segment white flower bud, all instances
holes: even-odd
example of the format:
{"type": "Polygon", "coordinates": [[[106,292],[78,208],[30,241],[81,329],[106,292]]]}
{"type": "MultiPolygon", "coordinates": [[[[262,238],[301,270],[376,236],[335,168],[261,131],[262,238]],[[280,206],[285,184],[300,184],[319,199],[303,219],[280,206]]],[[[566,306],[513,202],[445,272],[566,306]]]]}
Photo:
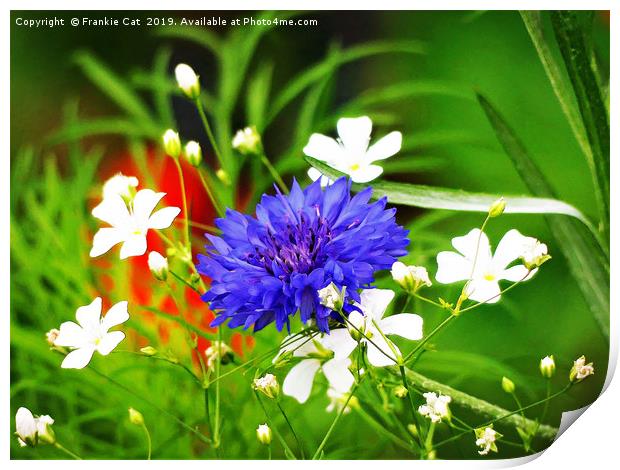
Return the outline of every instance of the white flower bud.
{"type": "Polygon", "coordinates": [[[270,428],[267,424],[260,424],[256,430],[257,439],[261,444],[266,445],[270,445],[272,438],[272,432],[270,428]]]}
{"type": "Polygon", "coordinates": [[[426,268],[419,266],[408,266],[399,261],[392,263],[391,273],[394,281],[398,283],[407,293],[415,293],[422,285],[429,287],[432,285],[426,268]]]}
{"type": "Polygon", "coordinates": [[[168,129],[163,135],[162,139],[163,143],[164,150],[166,154],[174,158],[178,158],[181,153],[181,144],[179,134],[172,129],[168,129]]]}
{"type": "Polygon", "coordinates": [[[135,425],[140,426],[144,425],[144,419],[142,414],[138,411],[133,408],[129,408],[128,410],[129,418],[130,422],[135,425]]]}
{"type": "Polygon", "coordinates": [[[254,125],[237,131],[232,141],[232,147],[244,155],[251,154],[257,154],[260,152],[261,144],[261,138],[254,125]]]}
{"type": "Polygon", "coordinates": [[[167,279],[168,271],[169,268],[167,258],[164,257],[159,253],[155,251],[150,251],[148,258],[148,265],[153,275],[157,280],[164,281],[167,279]]]}
{"type": "Polygon", "coordinates": [[[489,210],[488,215],[490,218],[494,218],[500,216],[504,211],[506,206],[506,202],[503,197],[500,197],[499,199],[494,202],[491,206],[489,210]]]}
{"type": "Polygon", "coordinates": [[[571,382],[577,382],[583,380],[589,376],[594,374],[594,370],[593,363],[586,364],[586,359],[583,355],[576,360],[575,360],[569,376],[571,382]]]}
{"type": "Polygon", "coordinates": [[[253,386],[254,389],[262,393],[269,398],[273,399],[278,397],[280,391],[280,387],[276,377],[272,374],[268,373],[262,377],[254,379],[253,386]]]}
{"type": "Polygon", "coordinates": [[[521,257],[526,267],[531,270],[540,266],[552,257],[548,254],[548,250],[547,245],[532,237],[527,237],[522,250],[521,257]]]}
{"type": "Polygon", "coordinates": [[[199,77],[189,65],[182,63],[176,66],[175,71],[175,76],[179,87],[187,97],[193,100],[198,98],[200,94],[200,86],[199,77]]]}
{"type": "Polygon", "coordinates": [[[541,359],[539,367],[542,376],[546,378],[550,378],[554,375],[556,367],[553,355],[547,356],[541,359]]]}
{"type": "Polygon", "coordinates": [[[54,328],[55,329],[52,329],[46,333],[46,339],[48,343],[50,346],[54,346],[60,332],[58,329],[54,328]]]}
{"type": "Polygon", "coordinates": [[[197,142],[192,140],[186,143],[185,148],[185,156],[190,164],[195,167],[199,166],[202,160],[202,151],[200,146],[197,142]]]}
{"type": "Polygon", "coordinates": [[[327,286],[317,292],[318,294],[321,305],[335,311],[340,311],[342,308],[344,303],[346,287],[344,287],[340,291],[333,282],[327,286]]]}
{"type": "Polygon", "coordinates": [[[106,181],[103,186],[103,198],[106,199],[114,195],[119,195],[127,202],[132,200],[136,193],[136,188],[138,184],[138,178],[131,176],[126,176],[121,173],[120,172],[106,181]]]}
{"type": "Polygon", "coordinates": [[[17,411],[15,419],[16,425],[16,434],[20,446],[35,446],[39,444],[52,444],[56,441],[54,433],[51,426],[55,421],[48,415],[44,415],[36,417],[26,407],[20,407],[17,411]]]}

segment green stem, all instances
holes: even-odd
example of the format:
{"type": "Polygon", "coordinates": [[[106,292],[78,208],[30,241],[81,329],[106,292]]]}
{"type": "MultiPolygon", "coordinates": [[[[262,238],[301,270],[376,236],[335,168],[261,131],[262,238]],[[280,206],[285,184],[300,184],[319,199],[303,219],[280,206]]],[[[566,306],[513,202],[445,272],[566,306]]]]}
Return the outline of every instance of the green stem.
{"type": "Polygon", "coordinates": [[[209,183],[206,179],[202,171],[197,167],[197,172],[199,176],[203,186],[214,208],[219,216],[222,217],[226,214],[217,200],[214,196],[211,188],[209,183]]]}
{"type": "Polygon", "coordinates": [[[217,157],[222,168],[226,170],[228,169],[226,163],[221,154],[204,110],[203,105],[199,98],[195,100],[195,104],[212,147],[217,157]]]}
{"type": "Polygon", "coordinates": [[[413,357],[415,353],[419,351],[429,340],[446,326],[452,319],[456,318],[456,315],[452,314],[450,316],[443,320],[441,324],[440,324],[418,343],[414,349],[401,361],[405,364],[413,357]]]}
{"type": "Polygon", "coordinates": [[[420,449],[422,446],[422,436],[421,438],[422,427],[421,427],[417,417],[416,409],[412,394],[407,380],[406,375],[405,369],[403,365],[400,365],[399,368],[403,385],[407,390],[408,400],[410,407],[413,420],[418,430],[418,438],[420,449]]]}
{"type": "Polygon", "coordinates": [[[316,460],[320,455],[330,436],[336,425],[343,414],[347,407],[349,402],[353,396],[359,384],[356,383],[349,394],[346,401],[339,412],[334,419],[331,424],[328,430],[319,446],[313,456],[311,460],[316,460]]]}
{"type": "MultiPolygon", "coordinates": [[[[214,445],[217,449],[220,445],[220,382],[218,379],[215,384],[215,417],[213,437],[214,439],[214,445]]],[[[221,365],[221,355],[222,335],[222,331],[221,326],[218,326],[217,336],[218,340],[218,354],[217,359],[215,365],[215,371],[216,379],[219,378],[221,365]]]]}
{"type": "Polygon", "coordinates": [[[262,162],[271,174],[273,178],[280,188],[285,194],[289,194],[289,190],[287,186],[281,177],[276,169],[271,163],[264,153],[265,152],[261,152],[260,157],[262,162]]]}
{"type": "Polygon", "coordinates": [[[436,422],[431,422],[429,426],[429,428],[424,445],[425,451],[426,449],[427,455],[433,448],[433,443],[432,443],[435,430],[436,426],[436,422]]]}
{"type": "Polygon", "coordinates": [[[303,447],[294,429],[279,400],[276,400],[276,404],[288,425],[288,426],[292,433],[299,449],[300,453],[301,459],[305,459],[305,456],[303,447]]]}
{"type": "Polygon", "coordinates": [[[73,452],[69,450],[56,441],[53,446],[71,457],[72,458],[76,460],[83,460],[82,458],[73,452]]]}
{"type": "Polygon", "coordinates": [[[378,422],[370,415],[363,410],[360,406],[359,408],[355,408],[356,412],[372,427],[374,428],[376,432],[383,435],[387,438],[391,440],[394,444],[407,451],[411,452],[415,454],[412,448],[412,442],[411,444],[405,441],[387,429],[383,424],[378,422]]]}
{"type": "Polygon", "coordinates": [[[147,440],[148,449],[147,460],[151,460],[152,450],[152,443],[150,434],[146,425],[143,422],[142,427],[146,436],[147,440]]]}
{"type": "Polygon", "coordinates": [[[184,229],[185,245],[186,249],[191,250],[189,230],[189,214],[187,208],[187,202],[185,186],[184,178],[181,166],[178,158],[173,158],[178,173],[182,199],[184,220],[184,229]]]}
{"type": "Polygon", "coordinates": [[[258,391],[255,390],[254,393],[265,415],[267,423],[274,433],[278,439],[285,450],[285,454],[289,456],[294,459],[296,459],[295,455],[287,444],[286,442],[275,426],[268,412],[259,395],[258,391]]]}

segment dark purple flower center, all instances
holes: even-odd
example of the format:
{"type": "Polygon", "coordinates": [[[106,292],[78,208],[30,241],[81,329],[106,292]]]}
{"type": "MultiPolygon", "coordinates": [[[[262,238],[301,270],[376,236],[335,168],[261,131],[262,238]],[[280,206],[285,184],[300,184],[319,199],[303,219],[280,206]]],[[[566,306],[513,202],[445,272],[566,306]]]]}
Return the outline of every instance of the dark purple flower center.
{"type": "Polygon", "coordinates": [[[250,254],[247,261],[252,264],[263,267],[270,273],[276,275],[282,279],[288,278],[293,273],[308,274],[317,266],[321,266],[326,257],[323,248],[333,237],[327,221],[321,217],[317,217],[312,221],[302,212],[299,222],[288,223],[284,230],[275,232],[270,229],[260,239],[263,246],[255,246],[255,253],[250,254]]]}

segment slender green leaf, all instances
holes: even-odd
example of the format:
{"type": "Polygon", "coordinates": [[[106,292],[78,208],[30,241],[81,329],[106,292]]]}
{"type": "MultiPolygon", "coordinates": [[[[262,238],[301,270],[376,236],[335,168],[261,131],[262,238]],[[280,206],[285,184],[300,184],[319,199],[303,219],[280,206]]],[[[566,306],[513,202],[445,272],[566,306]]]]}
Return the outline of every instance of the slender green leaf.
{"type": "Polygon", "coordinates": [[[603,216],[602,221],[604,233],[609,226],[610,145],[610,132],[606,108],[589,56],[582,27],[575,11],[557,11],[551,13],[552,23],[561,52],[571,81],[592,153],[594,169],[596,176],[595,191],[600,192],[599,201],[601,205],[603,216]]]}
{"type": "Polygon", "coordinates": [[[395,53],[420,54],[425,53],[426,49],[424,44],[418,41],[397,42],[395,41],[378,41],[357,45],[344,50],[335,57],[330,55],[325,59],[317,64],[305,70],[295,77],[289,83],[273,100],[267,120],[267,124],[272,121],[279,112],[308,87],[317,81],[321,80],[335,68],[347,63],[378,54],[395,53]]]}
{"type": "Polygon", "coordinates": [[[174,26],[166,26],[155,30],[155,35],[162,37],[185,40],[199,45],[207,49],[215,55],[220,56],[222,49],[222,44],[221,40],[211,29],[196,26],[176,25],[174,26]]]}
{"type": "MultiPolygon", "coordinates": [[[[610,292],[608,259],[602,251],[601,241],[597,239],[598,245],[579,227],[570,220],[562,217],[547,218],[550,228],[559,245],[562,249],[571,272],[583,294],[598,325],[605,338],[609,341],[609,319],[610,311],[609,296],[610,292]]],[[[486,99],[479,94],[478,98],[500,142],[527,186],[534,195],[546,198],[554,197],[554,192],[544,176],[506,122],[486,99]]],[[[594,238],[599,233],[588,224],[594,238]]]]}
{"type": "Polygon", "coordinates": [[[121,108],[131,115],[143,121],[150,126],[155,126],[148,109],[142,102],[138,95],[128,86],[123,79],[119,77],[102,62],[90,53],[86,52],[79,52],[75,54],[74,59],[76,63],[90,80],[95,85],[121,108]]]}
{"type": "Polygon", "coordinates": [[[260,65],[249,81],[246,97],[246,111],[247,123],[256,126],[260,133],[263,129],[263,125],[266,113],[268,107],[269,97],[271,90],[271,84],[274,66],[272,62],[268,62],[260,65]]]}
{"type": "MultiPolygon", "coordinates": [[[[486,213],[493,202],[503,196],[507,202],[505,213],[538,214],[558,214],[570,216],[579,220],[587,226],[591,227],[591,223],[579,210],[564,202],[555,199],[524,196],[515,196],[496,194],[477,193],[453,189],[384,181],[376,181],[372,183],[373,197],[377,198],[386,196],[391,203],[431,209],[446,209],[450,210],[486,213]]],[[[309,164],[331,178],[338,178],[344,174],[311,157],[305,157],[309,164]]],[[[358,184],[353,184],[353,189],[357,191],[363,189],[366,185],[358,184]]]]}
{"type": "Polygon", "coordinates": [[[88,121],[79,121],[57,131],[48,137],[48,144],[53,145],[64,142],[79,140],[83,138],[98,135],[120,135],[133,137],[137,137],[158,139],[160,136],[160,131],[158,127],[151,128],[127,119],[121,118],[101,118],[88,121]]]}

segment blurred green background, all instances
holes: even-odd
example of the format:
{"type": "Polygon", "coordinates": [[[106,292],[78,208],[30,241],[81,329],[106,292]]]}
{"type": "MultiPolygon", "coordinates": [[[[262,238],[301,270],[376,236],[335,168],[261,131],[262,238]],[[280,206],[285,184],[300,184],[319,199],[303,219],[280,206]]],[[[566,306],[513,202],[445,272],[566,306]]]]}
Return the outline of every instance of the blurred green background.
{"type": "MultiPolygon", "coordinates": [[[[96,278],[87,256],[90,243],[84,227],[96,227],[85,202],[100,183],[95,155],[104,163],[156,141],[150,136],[138,139],[109,133],[81,138],[48,140],[77,112],[81,120],[120,114],[117,105],[86,78],[74,60],[75,51],[88,51],[135,88],[149,106],[157,107],[143,78],[159,57],[166,57],[168,78],[177,62],[190,63],[200,75],[203,87],[215,93],[217,82],[212,55],[194,42],[166,36],[157,28],[27,28],[15,26],[15,18],[85,16],[68,12],[12,12],[11,35],[12,276],[11,281],[11,415],[20,405],[56,418],[59,438],[70,448],[90,458],[144,458],[143,436],[125,419],[128,405],[141,409],[152,432],[155,458],[182,458],[211,456],[190,436],[182,434],[165,416],[90,372],[60,370],[60,358],[48,351],[43,332],[73,318],[76,306],[86,304],[93,295],[80,282],[96,278]]],[[[260,38],[241,90],[242,97],[263,63],[273,63],[272,91],[282,89],[302,70],[325,58],[327,51],[377,40],[419,40],[425,44],[426,54],[379,54],[345,64],[325,80],[308,130],[334,134],[335,115],[342,109],[370,115],[377,124],[375,136],[399,129],[405,135],[403,152],[386,163],[386,179],[501,194],[527,194],[527,189],[498,142],[472,91],[480,91],[498,107],[562,198],[595,219],[595,201],[586,163],[563,115],[518,12],[307,12],[299,17],[318,19],[318,26],[268,28],[260,38]],[[417,82],[407,93],[393,85],[417,82]],[[361,101],[348,109],[346,104],[361,97],[361,101]]],[[[597,374],[551,404],[547,422],[558,425],[561,411],[582,407],[595,399],[604,383],[608,353],[607,346],[542,216],[506,215],[494,220],[488,231],[494,246],[510,227],[545,241],[553,258],[532,281],[510,293],[497,305],[485,306],[461,318],[433,341],[433,348],[418,362],[418,372],[509,409],[515,406],[499,385],[503,374],[513,378],[524,403],[544,397],[545,384],[537,369],[541,357],[553,353],[559,369],[553,384],[558,389],[565,383],[572,361],[583,353],[595,363],[597,374]]],[[[150,397],[155,402],[192,422],[202,417],[202,396],[175,370],[158,365],[144,369],[139,360],[112,357],[93,361],[96,367],[150,397]]],[[[482,224],[481,214],[445,213],[399,208],[399,222],[412,227],[412,262],[425,265],[434,274],[436,252],[449,248],[451,238],[482,224]]],[[[265,457],[252,433],[263,418],[247,386],[252,373],[226,383],[231,398],[224,403],[226,458],[265,457]]],[[[290,143],[293,136],[303,142],[309,135],[298,119],[304,96],[286,107],[262,135],[269,155],[280,155],[279,169],[307,183],[301,150],[290,143]]],[[[328,458],[404,458],[402,451],[386,443],[362,450],[355,444],[369,439],[370,430],[353,414],[344,417],[328,447],[328,458]]],[[[323,412],[327,400],[322,392],[302,407],[289,398],[285,402],[298,424],[317,444],[333,416],[323,412]]],[[[175,124],[184,139],[205,139],[193,108],[179,96],[171,98],[175,122],[160,120],[161,130],[175,124]]],[[[604,76],[609,63],[609,19],[605,12],[594,14],[593,37],[604,76]]],[[[224,12],[88,12],[88,16],[176,17],[249,16],[224,12]]],[[[467,437],[461,446],[446,445],[438,455],[445,458],[475,457],[473,439],[467,437]]],[[[56,458],[60,455],[52,448],[19,449],[12,438],[12,458],[56,458]]],[[[279,342],[274,330],[258,333],[256,351],[266,351],[279,342]]],[[[249,124],[242,100],[233,113],[233,130],[249,124]]],[[[419,304],[427,331],[440,321],[440,314],[419,304]]],[[[428,295],[448,297],[447,288],[434,286],[428,295]]],[[[249,162],[240,179],[251,178],[258,170],[249,162]]],[[[501,447],[499,457],[514,456],[515,449],[501,447]]],[[[228,27],[210,28],[218,37],[227,34],[228,27]]],[[[123,280],[123,267],[114,266],[113,277],[123,280]]],[[[114,301],[123,298],[119,291],[104,293],[114,301]]],[[[133,317],[129,326],[145,329],[133,317]]]]}

